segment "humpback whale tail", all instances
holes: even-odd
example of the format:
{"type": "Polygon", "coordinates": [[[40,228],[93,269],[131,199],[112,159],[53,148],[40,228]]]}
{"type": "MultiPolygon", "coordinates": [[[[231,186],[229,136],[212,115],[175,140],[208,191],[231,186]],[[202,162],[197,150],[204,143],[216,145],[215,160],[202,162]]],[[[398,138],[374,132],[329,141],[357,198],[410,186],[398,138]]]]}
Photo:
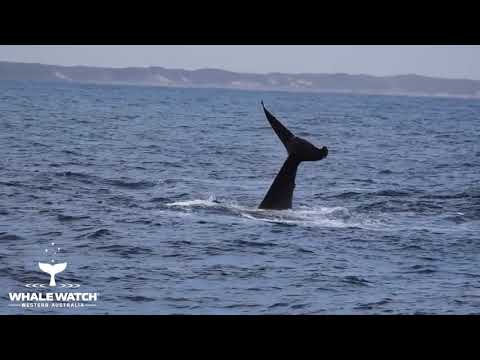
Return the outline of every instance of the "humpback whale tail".
{"type": "Polygon", "coordinates": [[[328,150],[326,146],[319,148],[304,139],[297,137],[289,130],[265,108],[263,101],[261,103],[266,116],[271,126],[287,150],[288,156],[259,207],[262,209],[291,209],[293,193],[295,186],[295,179],[298,166],[302,161],[316,161],[321,160],[328,155],[328,150]]]}
{"type": "Polygon", "coordinates": [[[263,101],[261,103],[266,116],[271,126],[287,150],[289,156],[295,157],[299,161],[317,161],[325,158],[328,154],[328,150],[325,146],[320,149],[304,139],[297,137],[291,132],[277,119],[265,108],[263,101]]]}

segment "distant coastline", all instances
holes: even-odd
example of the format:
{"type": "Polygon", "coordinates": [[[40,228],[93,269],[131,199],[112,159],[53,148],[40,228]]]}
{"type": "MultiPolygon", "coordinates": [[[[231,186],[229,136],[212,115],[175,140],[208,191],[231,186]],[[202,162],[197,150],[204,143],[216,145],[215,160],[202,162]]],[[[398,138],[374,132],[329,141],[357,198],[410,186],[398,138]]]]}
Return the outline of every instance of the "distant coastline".
{"type": "Polygon", "coordinates": [[[70,83],[87,83],[121,85],[132,85],[201,88],[215,88],[249,90],[338,93],[361,94],[426,96],[471,98],[480,99],[480,80],[435,78],[412,74],[392,76],[382,76],[341,74],[316,74],[312,73],[298,74],[274,73],[262,74],[240,73],[217,69],[201,69],[197,70],[169,69],[161,67],[137,67],[113,68],[82,66],[64,66],[0,61],[0,80],[17,80],[40,81],[70,83]]]}

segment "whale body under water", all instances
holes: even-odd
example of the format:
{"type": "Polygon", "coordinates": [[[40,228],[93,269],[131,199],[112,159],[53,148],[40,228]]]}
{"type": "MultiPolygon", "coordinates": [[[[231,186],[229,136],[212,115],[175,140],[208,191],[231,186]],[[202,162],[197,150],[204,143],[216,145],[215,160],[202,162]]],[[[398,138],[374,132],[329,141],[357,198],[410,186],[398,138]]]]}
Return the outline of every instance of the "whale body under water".
{"type": "Polygon", "coordinates": [[[324,159],[328,154],[328,149],[324,146],[320,149],[306,140],[296,136],[288,129],[265,108],[263,101],[261,101],[262,106],[268,121],[276,134],[279,138],[287,150],[288,156],[274,180],[262,202],[259,206],[260,209],[268,209],[277,210],[290,209],[292,206],[292,199],[295,186],[295,180],[298,167],[302,161],[316,161],[324,159]]]}

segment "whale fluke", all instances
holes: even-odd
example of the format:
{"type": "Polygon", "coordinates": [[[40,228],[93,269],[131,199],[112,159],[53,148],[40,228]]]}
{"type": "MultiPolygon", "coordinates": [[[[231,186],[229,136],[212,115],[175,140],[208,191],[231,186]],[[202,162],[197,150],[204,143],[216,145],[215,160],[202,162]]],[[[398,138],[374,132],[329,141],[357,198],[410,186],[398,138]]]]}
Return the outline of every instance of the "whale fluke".
{"type": "Polygon", "coordinates": [[[40,269],[50,275],[50,281],[49,286],[56,286],[55,277],[55,275],[65,270],[67,265],[67,263],[60,263],[53,265],[52,265],[48,263],[38,263],[40,269]]]}
{"type": "Polygon", "coordinates": [[[265,108],[263,101],[261,101],[262,106],[268,121],[276,134],[284,145],[288,153],[288,157],[274,180],[265,197],[259,206],[262,209],[274,209],[279,210],[291,208],[297,170],[299,165],[303,161],[316,161],[324,159],[328,154],[328,150],[326,146],[319,148],[307,141],[294,135],[277,119],[265,108]]]}
{"type": "Polygon", "coordinates": [[[289,141],[295,136],[282,124],[266,109],[262,99],[261,103],[265,114],[270,124],[274,131],[282,142],[286,148],[288,153],[290,154],[289,150],[288,149],[288,145],[289,141]]]}

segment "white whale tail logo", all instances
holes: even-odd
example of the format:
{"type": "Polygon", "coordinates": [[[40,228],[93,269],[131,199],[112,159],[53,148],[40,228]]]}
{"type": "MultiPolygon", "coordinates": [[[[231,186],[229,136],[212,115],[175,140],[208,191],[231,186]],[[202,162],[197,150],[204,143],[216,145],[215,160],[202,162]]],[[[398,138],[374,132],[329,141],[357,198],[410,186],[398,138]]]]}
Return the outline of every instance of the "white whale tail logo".
{"type": "Polygon", "coordinates": [[[52,265],[48,263],[38,263],[40,269],[50,275],[50,281],[49,286],[56,286],[55,277],[55,275],[65,270],[67,265],[67,263],[60,263],[53,265],[52,265]]]}

